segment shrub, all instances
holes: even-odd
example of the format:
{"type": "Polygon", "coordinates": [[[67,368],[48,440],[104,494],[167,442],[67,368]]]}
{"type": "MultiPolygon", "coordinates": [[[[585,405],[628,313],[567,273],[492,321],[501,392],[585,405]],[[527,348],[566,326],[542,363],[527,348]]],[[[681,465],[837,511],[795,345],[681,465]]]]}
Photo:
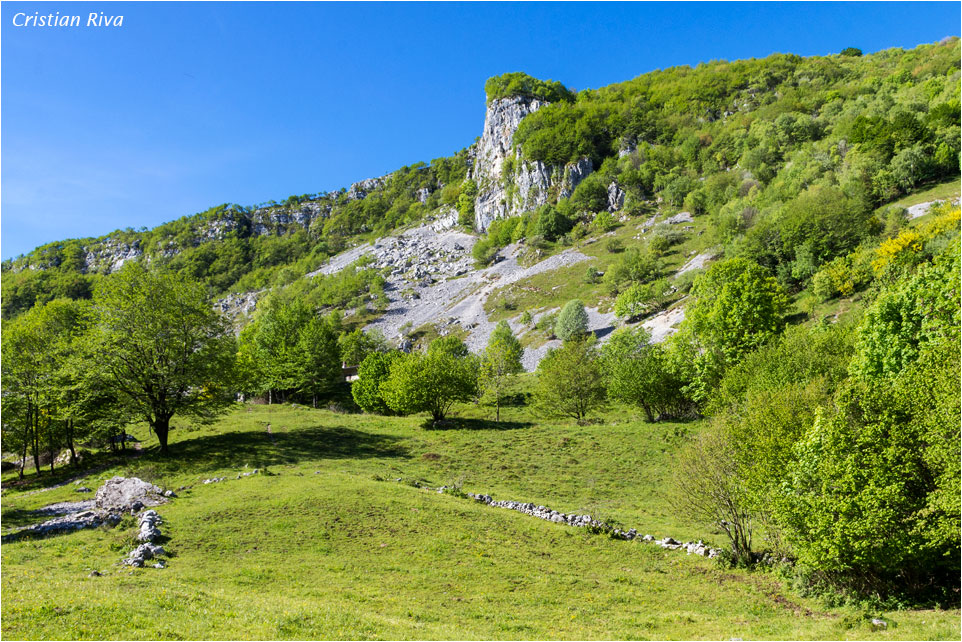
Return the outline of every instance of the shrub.
{"type": "Polygon", "coordinates": [[[498,254],[499,248],[492,243],[489,239],[485,238],[476,242],[472,249],[472,255],[475,260],[477,265],[482,267],[490,264],[498,254]]]}
{"type": "Polygon", "coordinates": [[[633,283],[617,297],[614,309],[616,317],[625,318],[630,321],[640,316],[649,314],[658,310],[664,306],[666,297],[671,289],[666,280],[662,279],[657,281],[645,284],[633,283]]]}
{"type": "Polygon", "coordinates": [[[617,238],[609,238],[606,242],[605,246],[607,251],[610,253],[621,253],[624,249],[624,244],[622,240],[617,238]]]}
{"type": "Polygon", "coordinates": [[[555,324],[554,332],[555,336],[563,341],[567,341],[584,337],[588,332],[589,319],[583,303],[579,300],[572,300],[567,303],[561,311],[555,324]]]}
{"type": "Polygon", "coordinates": [[[592,222],[593,227],[600,232],[608,232],[616,227],[616,222],[613,216],[610,212],[604,210],[597,213],[592,222]]]}

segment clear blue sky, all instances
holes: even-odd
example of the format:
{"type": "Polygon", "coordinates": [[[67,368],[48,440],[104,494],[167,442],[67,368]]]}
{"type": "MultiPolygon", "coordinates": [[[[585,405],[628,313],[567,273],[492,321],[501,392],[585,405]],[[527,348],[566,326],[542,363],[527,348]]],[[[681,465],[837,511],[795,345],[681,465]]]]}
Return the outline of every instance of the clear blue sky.
{"type": "Polygon", "coordinates": [[[485,4],[325,3],[2,3],[2,51],[2,190],[0,194],[0,254],[7,259],[48,241],[105,234],[117,228],[151,226],[225,202],[251,204],[298,194],[333,189],[419,161],[449,155],[480,136],[484,113],[483,83],[489,76],[519,70],[581,89],[626,80],[653,69],[712,60],[762,57],[775,52],[824,55],[852,45],[869,52],[936,41],[959,32],[960,3],[584,3],[485,4]],[[13,26],[14,13],[86,15],[91,12],[125,16],[122,28],[32,28],[13,26]]]}

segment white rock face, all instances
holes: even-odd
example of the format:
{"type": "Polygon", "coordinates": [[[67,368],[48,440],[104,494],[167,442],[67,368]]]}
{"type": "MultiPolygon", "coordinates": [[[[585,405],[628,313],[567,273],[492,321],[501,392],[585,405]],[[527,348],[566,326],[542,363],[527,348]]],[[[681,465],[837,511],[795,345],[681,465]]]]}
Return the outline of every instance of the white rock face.
{"type": "Polygon", "coordinates": [[[347,193],[348,200],[359,200],[365,198],[368,193],[383,186],[387,180],[393,175],[391,173],[384,176],[366,179],[352,184],[347,193]]]}
{"type": "Polygon", "coordinates": [[[613,181],[613,182],[609,184],[607,193],[608,195],[608,212],[614,212],[620,210],[624,205],[626,194],[618,185],[618,183],[613,181]]]}
{"type": "Polygon", "coordinates": [[[478,145],[471,176],[480,187],[475,200],[475,229],[484,232],[494,219],[516,216],[534,210],[548,202],[550,192],[556,187],[560,198],[568,197],[582,180],[594,170],[590,157],[561,167],[547,165],[539,161],[522,161],[519,150],[512,150],[512,139],[522,119],[547,104],[539,99],[522,97],[511,97],[493,101],[487,108],[484,130],[478,145]],[[510,156],[515,162],[513,174],[505,176],[504,171],[505,162],[510,156]],[[513,189],[508,188],[509,182],[513,189]]]}
{"type": "MultiPolygon", "coordinates": [[[[516,155],[512,150],[512,139],[522,119],[548,103],[536,98],[518,97],[510,97],[492,101],[487,108],[483,133],[477,147],[472,177],[479,186],[479,191],[475,201],[475,225],[478,230],[485,230],[494,219],[508,216],[507,195],[502,180],[502,171],[506,158],[516,155]]],[[[543,167],[533,170],[533,184],[539,184],[539,174],[543,174],[543,167]]]]}

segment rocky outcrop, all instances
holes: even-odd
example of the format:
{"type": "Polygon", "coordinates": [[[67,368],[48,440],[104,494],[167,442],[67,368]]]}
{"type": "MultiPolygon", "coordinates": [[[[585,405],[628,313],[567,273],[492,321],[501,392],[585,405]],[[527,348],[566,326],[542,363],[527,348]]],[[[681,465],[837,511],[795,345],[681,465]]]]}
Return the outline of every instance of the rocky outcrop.
{"type": "MultiPolygon", "coordinates": [[[[506,186],[503,180],[503,170],[506,159],[519,157],[513,149],[512,139],[522,119],[548,103],[536,98],[515,96],[492,101],[487,107],[483,132],[476,149],[476,155],[471,177],[478,184],[479,190],[475,200],[475,228],[484,231],[492,220],[509,216],[507,206],[508,196],[506,186]]],[[[538,162],[533,168],[523,167],[521,173],[528,175],[532,184],[537,185],[544,168],[538,162]]]]}
{"type": "Polygon", "coordinates": [[[614,212],[620,210],[624,205],[626,195],[625,191],[620,188],[617,182],[613,181],[608,187],[607,194],[608,206],[607,208],[609,212],[614,212]]]}
{"type": "Polygon", "coordinates": [[[164,503],[173,495],[172,491],[165,491],[154,485],[137,478],[127,478],[116,476],[105,482],[96,495],[96,506],[104,510],[137,511],[146,506],[156,506],[164,503]]]}
{"type": "Polygon", "coordinates": [[[593,170],[593,164],[590,158],[585,157],[576,162],[567,164],[561,172],[562,176],[559,195],[562,199],[570,196],[581,181],[589,175],[593,170]]]}
{"type": "Polygon", "coordinates": [[[363,180],[352,184],[350,188],[347,192],[347,196],[348,200],[359,200],[365,198],[367,194],[377,189],[382,187],[392,174],[388,174],[383,176],[363,180]]]}
{"type": "Polygon", "coordinates": [[[92,510],[84,510],[48,520],[42,523],[24,528],[3,536],[2,542],[15,541],[26,536],[36,536],[41,537],[54,534],[66,533],[78,530],[106,525],[113,526],[120,522],[122,515],[116,511],[92,510]]]}
{"type": "Polygon", "coordinates": [[[478,144],[471,177],[478,185],[478,193],[475,199],[475,229],[485,231],[493,220],[523,214],[549,202],[553,195],[562,198],[569,197],[579,183],[594,170],[590,157],[562,166],[551,166],[539,161],[523,160],[520,151],[513,148],[513,137],[522,119],[548,103],[535,98],[523,97],[511,97],[493,101],[487,108],[484,130],[478,144]],[[506,161],[511,158],[511,172],[506,171],[506,161]]]}
{"type": "Polygon", "coordinates": [[[214,302],[214,308],[227,315],[230,319],[235,320],[239,317],[250,317],[254,310],[258,300],[264,292],[264,290],[241,293],[231,294],[214,302]]]}
{"type": "Polygon", "coordinates": [[[144,253],[139,240],[128,243],[108,238],[104,244],[96,248],[84,248],[84,272],[97,272],[112,273],[118,271],[127,261],[138,258],[144,253]]]}

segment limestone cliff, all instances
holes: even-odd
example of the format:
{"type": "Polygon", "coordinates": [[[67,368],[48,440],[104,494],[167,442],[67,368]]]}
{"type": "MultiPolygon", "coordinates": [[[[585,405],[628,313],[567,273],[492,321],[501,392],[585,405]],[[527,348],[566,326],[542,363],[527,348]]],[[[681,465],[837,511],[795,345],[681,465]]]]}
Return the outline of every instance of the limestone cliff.
{"type": "Polygon", "coordinates": [[[493,220],[518,215],[535,209],[546,203],[569,196],[581,181],[594,170],[591,159],[585,158],[562,167],[547,165],[539,161],[523,160],[519,149],[514,149],[512,139],[522,119],[548,103],[536,98],[516,96],[492,101],[487,108],[484,129],[478,144],[471,176],[478,186],[478,193],[475,199],[475,229],[484,232],[493,220]]]}

